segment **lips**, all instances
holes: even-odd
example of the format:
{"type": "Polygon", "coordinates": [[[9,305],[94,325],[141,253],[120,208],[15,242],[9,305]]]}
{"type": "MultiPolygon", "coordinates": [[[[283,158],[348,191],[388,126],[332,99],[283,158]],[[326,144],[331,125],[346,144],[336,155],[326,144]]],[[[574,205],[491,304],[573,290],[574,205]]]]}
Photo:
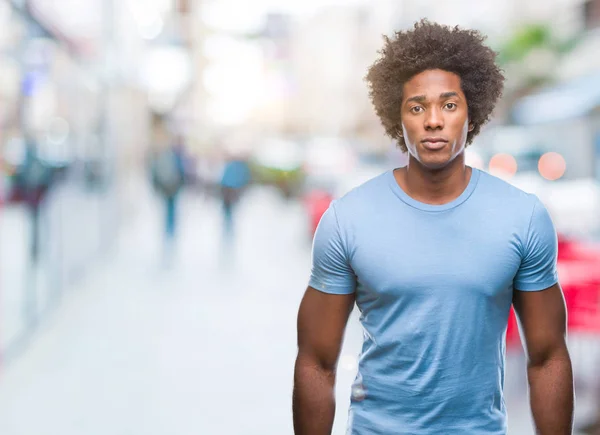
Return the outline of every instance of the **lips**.
{"type": "Polygon", "coordinates": [[[430,138],[426,138],[421,141],[421,142],[426,149],[431,150],[438,150],[444,148],[448,141],[442,138],[432,137],[430,138]]]}

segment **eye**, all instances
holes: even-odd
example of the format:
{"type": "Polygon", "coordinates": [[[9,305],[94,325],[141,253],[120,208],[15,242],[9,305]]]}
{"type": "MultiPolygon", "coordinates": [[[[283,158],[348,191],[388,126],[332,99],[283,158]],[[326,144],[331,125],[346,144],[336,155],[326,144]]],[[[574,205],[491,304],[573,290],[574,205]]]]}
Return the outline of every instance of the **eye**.
{"type": "Polygon", "coordinates": [[[447,103],[446,106],[449,110],[453,110],[457,108],[457,107],[456,103],[447,103]]]}
{"type": "Polygon", "coordinates": [[[410,109],[411,112],[416,114],[417,113],[421,113],[421,112],[423,108],[420,106],[415,106],[410,109]]]}

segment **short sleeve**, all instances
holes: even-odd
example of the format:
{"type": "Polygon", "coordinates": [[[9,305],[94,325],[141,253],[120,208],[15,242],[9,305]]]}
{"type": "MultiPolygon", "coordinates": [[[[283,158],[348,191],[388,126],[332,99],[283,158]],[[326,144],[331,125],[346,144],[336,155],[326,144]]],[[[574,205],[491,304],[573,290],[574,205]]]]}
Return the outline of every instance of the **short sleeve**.
{"type": "Polygon", "coordinates": [[[558,282],[557,269],[557,258],[558,246],[556,230],[549,214],[547,210],[536,196],[535,201],[528,230],[521,264],[514,281],[514,287],[519,290],[524,291],[537,291],[546,289],[552,286],[558,282]]]}
{"type": "Polygon", "coordinates": [[[313,242],[312,257],[312,267],[309,285],[315,289],[326,293],[337,294],[350,294],[354,292],[356,285],[356,279],[353,271],[349,263],[348,257],[342,237],[335,209],[332,203],[321,219],[316,231],[313,242]]]}

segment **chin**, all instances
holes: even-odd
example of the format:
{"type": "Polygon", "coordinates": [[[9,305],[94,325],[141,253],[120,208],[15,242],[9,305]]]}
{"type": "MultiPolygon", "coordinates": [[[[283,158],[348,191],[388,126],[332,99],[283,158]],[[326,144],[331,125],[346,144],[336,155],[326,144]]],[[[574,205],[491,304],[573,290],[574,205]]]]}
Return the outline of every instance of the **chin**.
{"type": "Polygon", "coordinates": [[[418,159],[417,159],[420,164],[426,168],[431,169],[442,169],[450,164],[454,160],[452,156],[446,155],[420,155],[418,159]]]}
{"type": "Polygon", "coordinates": [[[418,161],[420,165],[428,169],[435,170],[443,169],[454,162],[461,154],[465,148],[461,148],[460,152],[457,152],[450,147],[446,148],[446,149],[438,151],[431,151],[424,149],[418,149],[412,154],[414,159],[418,161]]]}

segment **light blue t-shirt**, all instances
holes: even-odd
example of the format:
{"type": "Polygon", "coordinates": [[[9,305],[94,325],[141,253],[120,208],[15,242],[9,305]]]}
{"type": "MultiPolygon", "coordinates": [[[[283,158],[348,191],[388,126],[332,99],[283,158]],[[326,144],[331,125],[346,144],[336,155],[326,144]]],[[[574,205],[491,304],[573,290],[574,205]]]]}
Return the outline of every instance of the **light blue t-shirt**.
{"type": "Polygon", "coordinates": [[[332,204],[321,220],[313,244],[313,265],[309,285],[322,292],[338,294],[355,293],[364,335],[358,374],[352,389],[348,435],[450,435],[505,434],[507,429],[505,404],[503,395],[505,344],[505,335],[513,290],[538,291],[556,284],[557,236],[549,214],[538,198],[474,168],[468,186],[458,198],[444,205],[430,205],[413,200],[399,187],[391,170],[356,188],[332,204]]]}

